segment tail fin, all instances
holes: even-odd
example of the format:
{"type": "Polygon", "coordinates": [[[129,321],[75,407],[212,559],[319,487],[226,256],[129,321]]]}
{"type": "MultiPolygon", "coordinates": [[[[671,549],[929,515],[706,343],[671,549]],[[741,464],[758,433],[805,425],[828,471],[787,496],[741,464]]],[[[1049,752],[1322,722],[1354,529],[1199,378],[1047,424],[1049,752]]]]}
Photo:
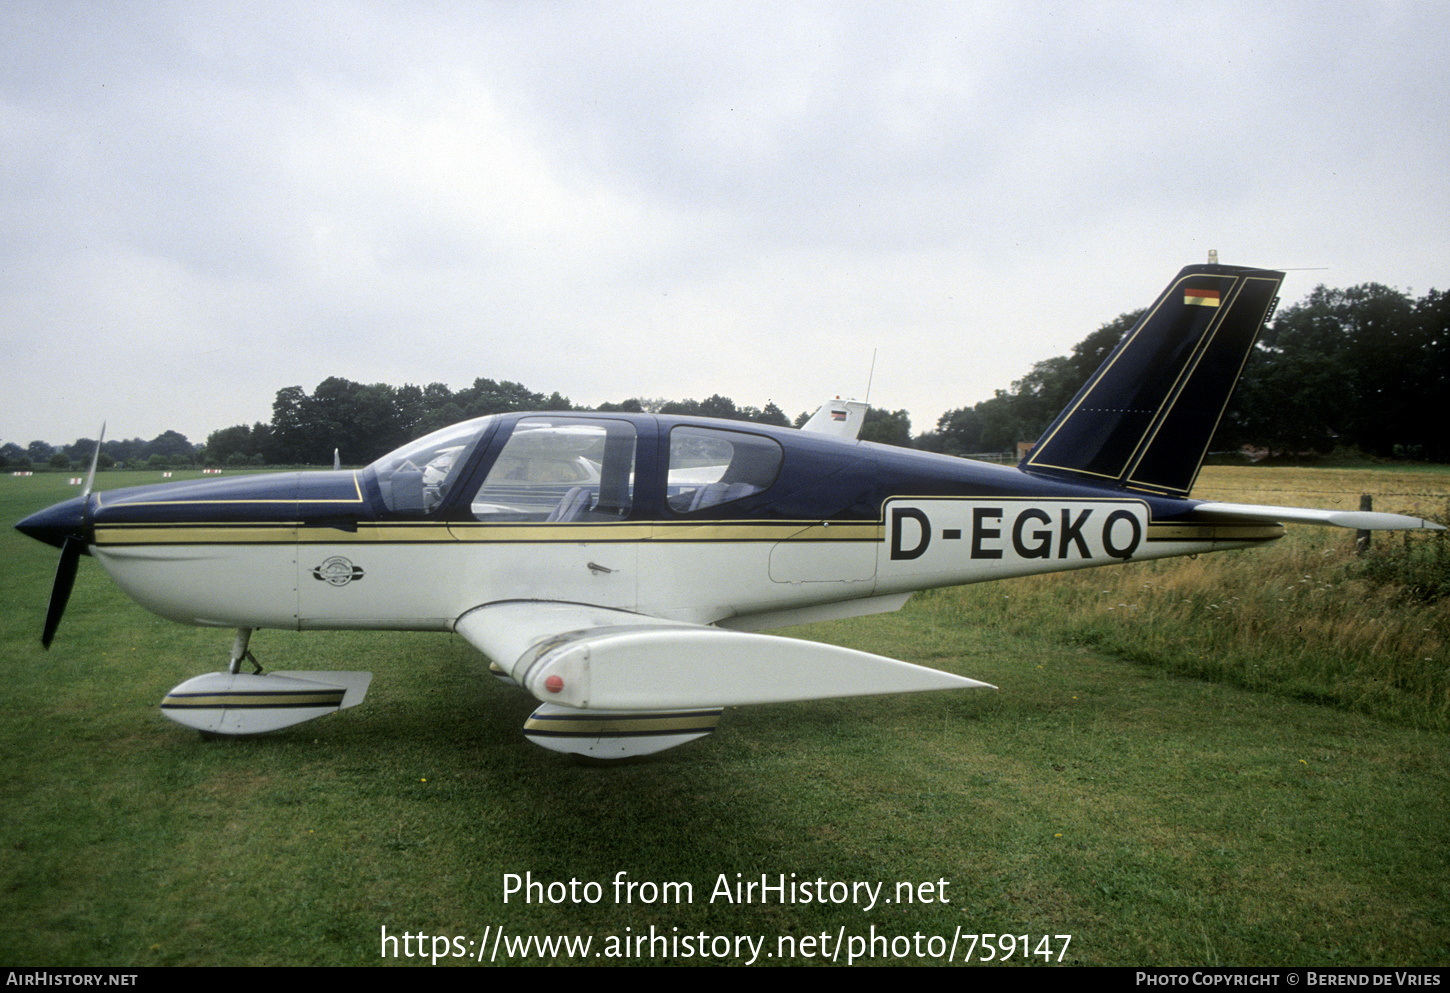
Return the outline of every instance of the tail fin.
{"type": "Polygon", "coordinates": [[[1185,497],[1191,490],[1212,437],[1261,328],[1272,312],[1283,272],[1217,265],[1185,267],[1046,431],[1033,451],[1020,464],[1021,470],[1185,497]]]}

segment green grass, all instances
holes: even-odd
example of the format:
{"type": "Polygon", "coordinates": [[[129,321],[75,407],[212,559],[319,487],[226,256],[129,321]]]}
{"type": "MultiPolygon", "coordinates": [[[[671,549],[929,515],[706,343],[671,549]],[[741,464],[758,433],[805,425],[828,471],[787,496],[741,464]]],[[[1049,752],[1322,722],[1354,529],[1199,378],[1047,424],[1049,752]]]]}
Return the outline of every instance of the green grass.
{"type": "MultiPolygon", "coordinates": [[[[514,935],[561,933],[619,938],[655,929],[673,935],[785,935],[952,935],[954,931],[1073,936],[1065,961],[1090,964],[1433,964],[1450,962],[1450,776],[1445,731],[1403,717],[1171,672],[1086,642],[1075,633],[1094,581],[1148,576],[1142,565],[1076,574],[1032,594],[1024,581],[924,594],[899,613],[794,631],[992,681],[1002,689],[729,710],[717,735],[645,761],[612,767],[581,766],[525,743],[518,731],[533,702],[487,677],[482,659],[460,638],[416,634],[260,632],[252,646],[268,667],[372,669],[376,680],[362,706],[261,739],[210,743],[162,718],[155,706],[173,684],[222,665],[231,633],[170,625],[132,605],[88,559],[52,651],[37,644],[56,553],[9,530],[0,536],[3,610],[0,748],[8,759],[0,831],[0,961],[15,965],[379,964],[380,930],[480,939],[500,924],[514,935]],[[718,876],[886,882],[946,880],[949,903],[856,907],[708,902],[718,876]],[[504,874],[530,872],[537,881],[599,881],[606,896],[598,905],[504,903],[504,874]],[[609,884],[621,870],[634,880],[691,882],[693,904],[615,904],[609,884]]],[[[0,510],[10,522],[72,491],[41,476],[0,482],[0,510]]],[[[1277,547],[1235,558],[1276,570],[1277,547]]],[[[565,961],[534,954],[510,962],[565,961]]]]}

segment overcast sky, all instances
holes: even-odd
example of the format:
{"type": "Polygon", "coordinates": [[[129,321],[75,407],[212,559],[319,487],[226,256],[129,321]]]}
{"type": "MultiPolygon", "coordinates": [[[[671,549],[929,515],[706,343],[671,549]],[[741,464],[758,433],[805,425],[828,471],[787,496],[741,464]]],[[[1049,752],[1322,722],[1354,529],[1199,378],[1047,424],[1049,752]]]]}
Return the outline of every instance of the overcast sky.
{"type": "Polygon", "coordinates": [[[1380,282],[1415,293],[1450,288],[1449,4],[1376,2],[892,3],[75,2],[8,0],[0,9],[0,346],[5,366],[0,441],[67,443],[109,421],[108,436],[149,438],[173,428],[199,443],[219,427],[269,420],[275,391],[336,375],[360,382],[467,385],[484,376],[591,405],[635,396],[702,399],[716,392],[757,407],[771,399],[792,417],[833,395],[864,395],[875,350],[871,404],[910,412],[915,433],[931,429],[942,411],[982,400],[1122,313],[1148,304],[1173,273],[1217,248],[1225,263],[1287,268],[1286,305],[1316,286],[1380,282]]]}

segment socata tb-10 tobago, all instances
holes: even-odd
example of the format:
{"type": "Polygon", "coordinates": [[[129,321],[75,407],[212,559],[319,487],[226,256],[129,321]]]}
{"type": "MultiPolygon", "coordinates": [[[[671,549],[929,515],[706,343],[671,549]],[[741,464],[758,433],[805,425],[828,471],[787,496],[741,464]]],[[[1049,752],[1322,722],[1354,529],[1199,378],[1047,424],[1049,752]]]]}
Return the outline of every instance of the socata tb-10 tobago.
{"type": "Polygon", "coordinates": [[[81,556],[89,553],[141,605],[179,623],[238,628],[228,668],[176,686],[161,705],[167,716],[209,734],[250,734],[280,728],[360,702],[371,673],[241,673],[254,628],[454,630],[541,702],[524,733],[544,747],[602,757],[646,754],[710,733],[726,705],[987,686],[974,680],[842,647],[757,633],[778,626],[897,610],[919,589],[1258,545],[1280,537],[1284,521],[1367,529],[1438,527],[1420,519],[1389,514],[1232,505],[1188,498],[1209,442],[1284,277],[1281,272],[1210,264],[1182,269],[1017,467],[1007,467],[857,441],[862,404],[827,403],[801,431],[690,417],[576,412],[490,415],[436,432],[359,470],[275,474],[128,488],[84,495],[28,517],[18,529],[63,550],[42,640],[50,645],[81,556]]]}

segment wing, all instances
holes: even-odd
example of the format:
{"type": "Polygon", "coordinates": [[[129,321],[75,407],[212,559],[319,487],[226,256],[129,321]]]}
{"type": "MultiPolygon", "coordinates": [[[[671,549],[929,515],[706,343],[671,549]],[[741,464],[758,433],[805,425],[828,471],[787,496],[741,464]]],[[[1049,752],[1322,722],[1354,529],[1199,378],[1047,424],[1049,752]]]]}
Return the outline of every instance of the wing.
{"type": "Polygon", "coordinates": [[[540,601],[504,601],[475,608],[458,619],[454,629],[538,699],[546,703],[593,710],[657,711],[991,686],[978,681],[881,656],[816,642],[665,620],[619,610],[572,603],[540,601]]]}

